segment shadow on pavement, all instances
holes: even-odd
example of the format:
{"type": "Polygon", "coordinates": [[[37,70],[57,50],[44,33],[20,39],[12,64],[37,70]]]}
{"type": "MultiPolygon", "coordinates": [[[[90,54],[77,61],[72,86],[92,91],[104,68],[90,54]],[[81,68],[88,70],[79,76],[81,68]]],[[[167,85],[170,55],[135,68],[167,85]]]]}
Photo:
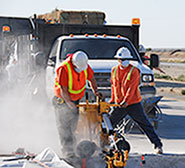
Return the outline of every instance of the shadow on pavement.
{"type": "Polygon", "coordinates": [[[185,132],[184,134],[185,126],[185,116],[179,115],[169,115],[163,114],[162,117],[162,122],[160,122],[158,132],[159,133],[161,138],[172,139],[185,139],[185,132]]]}

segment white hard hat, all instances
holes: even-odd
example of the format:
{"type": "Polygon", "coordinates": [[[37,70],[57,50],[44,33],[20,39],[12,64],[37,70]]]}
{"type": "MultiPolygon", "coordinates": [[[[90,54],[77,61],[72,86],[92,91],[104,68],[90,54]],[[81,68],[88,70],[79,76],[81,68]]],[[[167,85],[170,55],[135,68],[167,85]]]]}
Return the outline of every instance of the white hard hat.
{"type": "Polygon", "coordinates": [[[87,69],[88,65],[88,57],[86,53],[82,51],[78,51],[74,53],[72,57],[72,61],[73,63],[77,68],[80,72],[86,69],[87,69]]]}
{"type": "Polygon", "coordinates": [[[115,54],[114,58],[127,59],[132,59],[133,57],[130,52],[126,47],[122,47],[118,49],[116,55],[115,54]]]}
{"type": "Polygon", "coordinates": [[[139,53],[145,53],[146,51],[145,47],[141,44],[139,46],[139,53]]]}

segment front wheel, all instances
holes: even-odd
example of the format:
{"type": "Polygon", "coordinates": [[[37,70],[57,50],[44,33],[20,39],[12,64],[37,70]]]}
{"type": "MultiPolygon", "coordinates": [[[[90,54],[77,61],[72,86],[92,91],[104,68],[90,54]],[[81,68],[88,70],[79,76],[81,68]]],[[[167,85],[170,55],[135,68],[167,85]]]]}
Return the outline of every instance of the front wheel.
{"type": "Polygon", "coordinates": [[[129,153],[131,148],[129,143],[127,143],[129,142],[124,139],[121,139],[117,141],[116,144],[119,150],[123,150],[126,151],[126,149],[129,153]]]}

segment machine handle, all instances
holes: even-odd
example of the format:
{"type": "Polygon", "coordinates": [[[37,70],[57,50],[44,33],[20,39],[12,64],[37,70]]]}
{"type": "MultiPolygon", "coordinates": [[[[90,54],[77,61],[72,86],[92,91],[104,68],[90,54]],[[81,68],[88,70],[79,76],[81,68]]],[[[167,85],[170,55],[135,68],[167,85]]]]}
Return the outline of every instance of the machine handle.
{"type": "Polygon", "coordinates": [[[86,102],[88,100],[89,96],[88,97],[88,92],[86,92],[85,96],[86,98],[86,102]]]}

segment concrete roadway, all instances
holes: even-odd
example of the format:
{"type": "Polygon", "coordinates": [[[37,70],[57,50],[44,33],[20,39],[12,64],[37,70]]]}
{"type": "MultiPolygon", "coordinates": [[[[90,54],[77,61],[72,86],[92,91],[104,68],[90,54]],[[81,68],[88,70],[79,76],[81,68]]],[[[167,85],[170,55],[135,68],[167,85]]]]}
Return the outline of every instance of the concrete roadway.
{"type": "MultiPolygon", "coordinates": [[[[157,131],[158,135],[161,137],[164,147],[164,153],[168,154],[172,153],[173,154],[185,154],[185,104],[185,100],[164,97],[159,103],[159,105],[162,111],[162,118],[159,123],[159,125],[157,131]]],[[[131,152],[134,153],[154,153],[153,146],[149,141],[145,135],[132,133],[133,134],[128,134],[126,135],[126,139],[130,142],[131,146],[131,152]]],[[[139,131],[134,131],[137,132],[139,131]]]]}

